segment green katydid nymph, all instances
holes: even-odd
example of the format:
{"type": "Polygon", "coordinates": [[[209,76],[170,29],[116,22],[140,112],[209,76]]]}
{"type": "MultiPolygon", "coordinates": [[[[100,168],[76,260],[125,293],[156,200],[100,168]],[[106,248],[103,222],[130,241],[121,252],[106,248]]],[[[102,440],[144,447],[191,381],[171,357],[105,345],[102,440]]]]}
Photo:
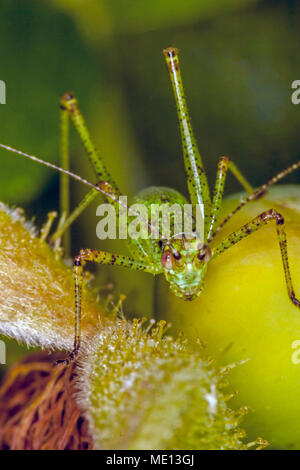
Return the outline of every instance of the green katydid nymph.
{"type": "MultiPolygon", "coordinates": [[[[154,275],[164,274],[174,294],[184,300],[192,300],[198,297],[204,289],[204,278],[210,261],[243,239],[271,222],[275,223],[281,253],[288,296],[296,307],[300,306],[299,302],[295,296],[289,267],[286,236],[283,216],[272,208],[262,213],[218,243],[211,244],[215,236],[236,213],[249,202],[263,196],[269,187],[296,169],[300,168],[300,161],[290,166],[257,189],[253,189],[234,163],[227,156],[222,156],[218,161],[216,181],[212,198],[211,197],[206,175],[194,135],[183,89],[177,49],[170,46],[163,51],[171,81],[175,99],[179,121],[188,190],[192,207],[201,206],[203,210],[204,235],[201,241],[194,229],[191,233],[171,233],[169,238],[128,239],[131,258],[94,249],[82,249],[74,260],[75,298],[75,334],[74,349],[65,362],[69,362],[75,358],[80,348],[80,325],[82,313],[81,303],[83,279],[83,266],[88,262],[123,266],[133,270],[145,271],[154,275]],[[244,197],[236,208],[219,224],[218,220],[221,208],[226,176],[228,169],[235,176],[248,195],[244,197]]],[[[122,205],[121,193],[101,159],[92,141],[76,99],[72,93],[67,93],[61,98],[62,147],[62,168],[33,156],[1,144],[0,146],[57,170],[61,172],[61,211],[63,217],[51,240],[58,239],[67,231],[71,224],[100,192],[115,208],[117,213],[122,205]],[[69,171],[68,133],[68,121],[70,117],[81,139],[97,179],[96,185],[69,171]],[[73,212],[69,214],[68,177],[75,178],[92,188],[73,212]]],[[[152,204],[166,203],[171,206],[176,203],[182,206],[187,203],[186,198],[176,191],[169,188],[151,187],[139,193],[135,200],[142,203],[149,209],[152,204]]],[[[150,222],[147,229],[152,229],[150,222]]],[[[141,219],[140,214],[134,214],[141,219]]]]}

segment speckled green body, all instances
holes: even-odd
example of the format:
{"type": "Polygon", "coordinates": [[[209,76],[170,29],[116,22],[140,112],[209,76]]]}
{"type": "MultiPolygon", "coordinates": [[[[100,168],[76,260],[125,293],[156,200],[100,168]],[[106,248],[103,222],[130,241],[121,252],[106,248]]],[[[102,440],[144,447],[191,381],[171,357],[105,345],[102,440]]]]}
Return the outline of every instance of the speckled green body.
{"type": "MultiPolygon", "coordinates": [[[[155,204],[159,205],[166,204],[170,207],[174,204],[178,204],[181,206],[188,203],[187,199],[176,190],[166,187],[153,187],[155,186],[144,189],[134,197],[132,202],[135,204],[141,204],[148,208],[148,220],[151,221],[151,206],[155,204]]],[[[161,263],[162,249],[162,239],[153,239],[150,235],[147,239],[139,238],[136,239],[128,238],[128,247],[131,253],[134,258],[141,259],[148,264],[155,266],[161,272],[163,271],[161,263]]],[[[170,227],[171,231],[171,237],[175,236],[174,229],[174,219],[171,213],[171,223],[170,227]]],[[[162,231],[162,216],[160,216],[159,223],[159,230],[162,231]]]]}
{"type": "MultiPolygon", "coordinates": [[[[154,187],[144,190],[135,197],[133,203],[143,205],[144,216],[131,210],[131,216],[137,215],[134,224],[134,239],[127,236],[131,257],[94,249],[82,249],[74,260],[75,296],[75,334],[74,349],[70,357],[72,360],[79,350],[80,338],[81,304],[83,281],[83,267],[88,262],[121,266],[137,271],[143,271],[155,275],[163,273],[173,293],[182,300],[195,300],[204,289],[204,278],[207,271],[209,262],[270,222],[275,225],[280,248],[287,292],[290,299],[296,307],[300,309],[300,302],[295,295],[289,265],[286,232],[282,215],[272,208],[260,214],[222,240],[217,242],[215,237],[229,220],[248,203],[263,196],[269,187],[293,171],[300,168],[300,161],[295,163],[255,190],[251,186],[233,162],[226,156],[220,157],[217,167],[217,175],[212,198],[205,171],[195,138],[186,102],[180,71],[178,52],[176,48],[170,46],[163,50],[173,90],[177,109],[189,197],[189,201],[192,206],[192,219],[190,227],[179,232],[175,214],[171,216],[168,236],[160,229],[164,220],[164,215],[153,224],[151,206],[165,204],[170,207],[175,203],[182,208],[188,201],[175,190],[161,187],[154,187]],[[244,197],[236,208],[220,223],[219,219],[226,177],[229,169],[249,195],[244,197]],[[200,208],[203,224],[203,235],[198,229],[197,220],[193,218],[200,208]],[[143,238],[136,228],[143,224],[143,238]],[[144,238],[145,231],[151,235],[144,238]],[[196,223],[196,231],[192,225],[196,223]]],[[[67,118],[71,118],[84,146],[97,179],[97,184],[93,184],[69,171],[43,161],[35,157],[0,144],[4,148],[51,167],[86,184],[92,189],[70,215],[68,215],[68,202],[65,196],[61,204],[62,220],[51,240],[59,239],[75,219],[100,192],[116,211],[116,215],[120,216],[121,208],[129,209],[122,199],[122,195],[98,153],[91,139],[76,99],[72,93],[66,93],[61,99],[62,117],[62,160],[67,168],[69,158],[67,132],[67,118]]],[[[131,221],[126,228],[131,229],[131,221]]]]}
{"type": "MultiPolygon", "coordinates": [[[[134,198],[133,203],[141,204],[148,209],[148,220],[151,221],[152,213],[152,207],[154,204],[160,207],[165,204],[170,210],[170,236],[166,239],[162,237],[155,239],[150,236],[147,238],[128,238],[128,246],[133,258],[141,260],[146,264],[152,266],[156,269],[156,274],[164,273],[172,292],[177,296],[187,300],[192,300],[202,292],[204,286],[203,279],[207,269],[207,264],[198,258],[199,250],[202,245],[200,240],[195,232],[189,233],[177,232],[172,207],[174,203],[179,205],[183,215],[184,209],[184,205],[188,203],[187,199],[175,190],[165,187],[151,187],[142,191],[134,198]],[[172,267],[165,269],[165,261],[167,262],[168,257],[173,256],[170,252],[170,246],[178,256],[178,260],[172,258],[172,267]]],[[[163,232],[163,224],[169,222],[161,212],[159,214],[159,231],[163,232]]],[[[195,226],[193,222],[192,227],[194,232],[195,226]]]]}

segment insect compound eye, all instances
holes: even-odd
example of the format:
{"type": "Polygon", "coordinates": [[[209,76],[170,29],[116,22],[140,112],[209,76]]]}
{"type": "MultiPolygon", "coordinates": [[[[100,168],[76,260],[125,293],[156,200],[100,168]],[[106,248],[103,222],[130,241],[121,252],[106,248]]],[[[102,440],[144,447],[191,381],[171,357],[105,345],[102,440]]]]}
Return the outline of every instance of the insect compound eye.
{"type": "Polygon", "coordinates": [[[209,247],[208,246],[204,246],[200,249],[199,250],[197,255],[197,259],[200,261],[208,262],[211,257],[211,251],[209,247]]]}
{"type": "Polygon", "coordinates": [[[173,256],[175,261],[175,264],[174,269],[175,269],[179,272],[183,270],[185,266],[185,257],[182,256],[181,253],[176,250],[177,251],[173,252],[173,256]]]}
{"type": "Polygon", "coordinates": [[[168,270],[172,269],[175,261],[173,253],[169,250],[167,250],[162,254],[161,261],[161,262],[164,268],[168,270]]]}

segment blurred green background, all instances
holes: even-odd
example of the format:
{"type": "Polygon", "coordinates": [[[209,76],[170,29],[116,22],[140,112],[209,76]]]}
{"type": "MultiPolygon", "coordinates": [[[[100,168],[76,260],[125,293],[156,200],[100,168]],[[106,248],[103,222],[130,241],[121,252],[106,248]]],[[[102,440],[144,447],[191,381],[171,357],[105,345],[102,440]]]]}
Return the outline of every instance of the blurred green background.
{"type": "MultiPolygon", "coordinates": [[[[298,1],[212,0],[83,0],[51,0],[40,2],[33,0],[7,0],[0,3],[0,79],[7,83],[7,105],[0,105],[0,142],[37,155],[48,161],[59,162],[59,98],[64,91],[73,90],[77,96],[94,140],[104,160],[124,194],[131,196],[147,185],[164,185],[173,187],[186,194],[186,186],[176,112],[168,76],[161,52],[169,43],[179,48],[185,88],[195,131],[211,184],[214,183],[217,158],[228,153],[254,185],[258,185],[300,157],[300,108],[291,103],[291,83],[300,77],[299,51],[300,27],[300,7],[298,1]]],[[[58,175],[22,158],[0,150],[0,199],[8,204],[24,206],[29,217],[36,216],[38,225],[44,221],[48,210],[58,209],[58,175]]],[[[96,286],[111,280],[116,284],[116,291],[128,294],[124,309],[131,314],[154,315],[153,280],[148,274],[125,272],[121,269],[101,268],[98,272],[96,286]]],[[[103,248],[122,253],[127,253],[125,242],[101,242],[95,237],[96,220],[95,211],[99,200],[80,217],[72,230],[72,249],[74,256],[81,247],[103,248]]],[[[77,135],[71,130],[72,169],[93,181],[93,176],[77,135]]],[[[72,186],[72,201],[73,207],[87,190],[75,182],[72,186]]],[[[230,193],[241,190],[234,179],[229,176],[225,192],[230,193]]],[[[300,173],[291,176],[287,182],[300,182],[300,173]]]]}

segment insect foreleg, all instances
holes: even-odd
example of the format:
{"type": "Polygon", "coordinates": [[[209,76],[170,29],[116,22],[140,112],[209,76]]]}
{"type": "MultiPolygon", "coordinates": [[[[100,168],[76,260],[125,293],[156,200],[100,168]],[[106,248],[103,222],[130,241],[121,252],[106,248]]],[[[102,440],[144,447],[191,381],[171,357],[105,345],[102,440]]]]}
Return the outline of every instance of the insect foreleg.
{"type": "Polygon", "coordinates": [[[83,280],[83,268],[86,262],[95,262],[104,265],[112,265],[123,266],[136,271],[144,271],[153,274],[158,274],[160,271],[156,268],[133,258],[120,255],[115,255],[111,253],[93,249],[82,249],[79,254],[74,260],[74,271],[75,293],[75,329],[74,348],[70,355],[64,360],[59,362],[69,363],[74,360],[80,348],[81,326],[81,312],[82,308],[81,305],[83,280]]]}
{"type": "Polygon", "coordinates": [[[293,303],[300,308],[300,301],[295,297],[289,265],[287,247],[287,239],[284,224],[284,218],[275,209],[271,209],[260,214],[251,221],[230,235],[212,250],[212,259],[231,247],[243,239],[260,229],[268,223],[273,221],[276,222],[276,228],[281,254],[285,277],[288,294],[293,303]]]}
{"type": "MultiPolygon", "coordinates": [[[[180,70],[178,52],[176,48],[170,46],[163,51],[167,65],[174,94],[177,110],[180,127],[185,167],[188,183],[188,188],[192,204],[197,204],[204,205],[204,213],[209,215],[211,202],[209,188],[206,175],[193,131],[190,117],[185,97],[180,70]]],[[[205,228],[206,234],[208,229],[207,222],[209,219],[205,217],[205,228]]]]}
{"type": "Polygon", "coordinates": [[[219,160],[217,169],[217,173],[215,186],[210,219],[210,223],[208,235],[208,240],[212,236],[221,207],[227,171],[230,170],[247,192],[251,194],[254,190],[242,174],[234,163],[226,156],[222,156],[219,160]]]}

